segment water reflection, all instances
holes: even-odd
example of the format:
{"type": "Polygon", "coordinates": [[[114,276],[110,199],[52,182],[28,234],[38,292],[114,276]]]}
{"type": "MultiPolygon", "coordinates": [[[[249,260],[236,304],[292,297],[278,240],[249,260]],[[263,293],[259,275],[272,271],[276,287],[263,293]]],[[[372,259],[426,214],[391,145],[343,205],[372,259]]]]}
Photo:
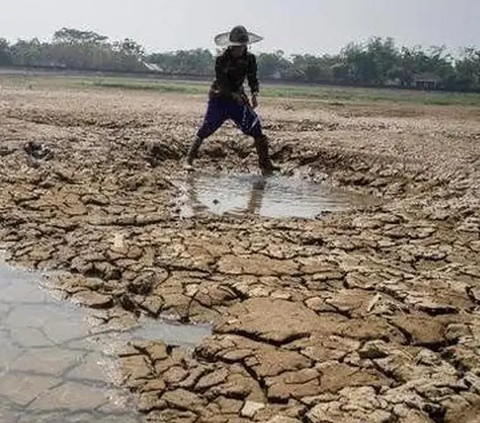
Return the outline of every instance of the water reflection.
{"type": "Polygon", "coordinates": [[[325,185],[297,178],[278,176],[265,178],[261,176],[252,174],[222,174],[216,175],[200,173],[191,173],[181,185],[182,194],[179,199],[181,206],[182,217],[193,217],[198,211],[207,211],[220,215],[226,214],[233,215],[255,215],[265,217],[295,217],[311,219],[322,213],[347,209],[350,199],[345,193],[335,192],[325,185]]]}

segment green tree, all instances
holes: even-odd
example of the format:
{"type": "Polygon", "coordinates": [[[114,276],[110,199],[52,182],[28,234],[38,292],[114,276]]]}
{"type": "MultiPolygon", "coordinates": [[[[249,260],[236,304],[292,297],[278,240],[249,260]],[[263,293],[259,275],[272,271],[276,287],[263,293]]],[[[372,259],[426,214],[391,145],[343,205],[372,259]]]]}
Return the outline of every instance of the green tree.
{"type": "Polygon", "coordinates": [[[7,40],[3,38],[0,38],[0,65],[4,65],[3,66],[12,64],[12,59],[10,46],[7,40]]]}
{"type": "Polygon", "coordinates": [[[480,90],[480,51],[472,47],[468,48],[465,48],[460,58],[456,61],[455,68],[456,72],[452,84],[452,79],[450,80],[447,88],[452,89],[457,89],[462,91],[475,90],[480,90]]]}
{"type": "Polygon", "coordinates": [[[120,42],[113,43],[113,53],[114,67],[116,70],[127,71],[132,71],[139,70],[143,68],[142,61],[145,55],[144,47],[131,39],[127,38],[120,42]]]}
{"type": "MultiPolygon", "coordinates": [[[[419,47],[404,47],[398,48],[392,38],[373,37],[365,43],[351,43],[344,47],[338,54],[317,56],[309,54],[295,55],[288,57],[280,50],[270,53],[261,53],[257,57],[260,78],[276,77],[285,80],[299,80],[313,83],[330,82],[364,86],[369,85],[384,86],[394,81],[405,87],[411,87],[417,78],[433,78],[441,82],[440,88],[452,90],[473,91],[480,90],[480,51],[475,48],[466,48],[457,60],[452,59],[445,46],[434,46],[426,49],[419,47]]],[[[0,65],[11,64],[25,66],[59,66],[75,69],[84,69],[130,71],[142,71],[147,69],[146,64],[151,63],[158,65],[162,71],[169,74],[186,75],[211,76],[214,68],[214,57],[208,49],[179,50],[173,52],[146,54],[142,45],[129,38],[112,43],[106,36],[95,32],[64,27],[54,33],[51,42],[41,42],[36,38],[28,40],[19,40],[11,44],[0,38],[0,65]]]]}
{"type": "Polygon", "coordinates": [[[149,62],[158,65],[165,73],[172,74],[185,74],[201,76],[205,76],[212,75],[214,66],[214,59],[212,53],[206,49],[196,49],[192,50],[188,50],[163,53],[157,53],[149,55],[146,59],[149,62]]]}
{"type": "Polygon", "coordinates": [[[36,37],[31,40],[19,40],[11,46],[11,53],[12,61],[15,65],[26,66],[33,66],[41,64],[43,58],[43,54],[44,48],[41,43],[36,37]]]}
{"type": "Polygon", "coordinates": [[[294,79],[296,73],[293,66],[292,62],[286,58],[284,53],[282,50],[278,50],[273,53],[263,53],[259,54],[257,58],[259,75],[262,78],[271,78],[294,79]]]}
{"type": "Polygon", "coordinates": [[[341,75],[350,82],[354,83],[383,86],[390,79],[395,78],[400,60],[400,56],[398,51],[392,38],[383,39],[378,37],[373,37],[366,44],[350,43],[341,51],[336,68],[336,73],[341,75]]]}
{"type": "Polygon", "coordinates": [[[78,44],[100,44],[106,42],[109,38],[105,36],[91,31],[82,31],[77,29],[65,27],[61,29],[56,31],[53,36],[53,43],[78,44]]]}
{"type": "Polygon", "coordinates": [[[293,67],[301,74],[304,81],[310,82],[314,82],[330,80],[333,74],[332,69],[333,62],[331,57],[326,55],[320,57],[308,54],[303,55],[294,55],[292,58],[293,67]]]}

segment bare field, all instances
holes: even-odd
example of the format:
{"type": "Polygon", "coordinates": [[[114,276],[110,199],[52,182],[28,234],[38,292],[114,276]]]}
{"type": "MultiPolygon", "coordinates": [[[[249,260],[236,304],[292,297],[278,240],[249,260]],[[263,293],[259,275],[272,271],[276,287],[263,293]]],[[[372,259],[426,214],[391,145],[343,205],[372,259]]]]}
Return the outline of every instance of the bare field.
{"type": "MultiPolygon", "coordinates": [[[[56,288],[88,307],[107,325],[118,325],[144,314],[177,316],[182,322],[211,322],[214,332],[191,352],[156,342],[130,344],[118,353],[123,385],[133,390],[147,422],[268,422],[272,423],[319,422],[477,422],[480,411],[480,123],[476,107],[385,101],[323,99],[272,95],[262,100],[260,109],[267,134],[271,137],[273,158],[283,167],[283,173],[323,181],[370,200],[348,211],[334,213],[311,220],[216,216],[205,212],[188,219],[179,215],[175,180],[184,176],[181,162],[204,112],[205,94],[70,85],[5,78],[0,91],[0,242],[12,255],[13,262],[45,270],[63,269],[71,275],[60,279],[56,288]],[[52,155],[36,160],[23,150],[28,141],[49,147],[52,155]]],[[[198,163],[201,168],[215,172],[257,172],[253,144],[228,125],[206,142],[198,163]]]]}

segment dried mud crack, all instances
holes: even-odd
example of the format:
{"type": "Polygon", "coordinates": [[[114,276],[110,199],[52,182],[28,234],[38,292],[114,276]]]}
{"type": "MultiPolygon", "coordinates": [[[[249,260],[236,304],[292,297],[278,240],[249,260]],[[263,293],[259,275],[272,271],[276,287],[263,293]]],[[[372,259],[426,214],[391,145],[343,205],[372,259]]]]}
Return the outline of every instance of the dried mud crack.
{"type": "MultiPolygon", "coordinates": [[[[258,421],[274,423],[375,422],[475,422],[480,412],[480,157],[478,112],[473,108],[395,106],[395,117],[372,106],[367,114],[356,115],[357,107],[344,106],[341,113],[321,103],[298,102],[294,110],[284,110],[281,100],[269,100],[262,111],[272,139],[272,156],[282,164],[284,175],[297,174],[323,179],[352,192],[367,195],[371,202],[313,220],[222,217],[202,213],[188,220],[179,215],[175,200],[177,193],[172,179],[182,173],[180,164],[202,112],[204,98],[146,93],[54,89],[47,94],[36,90],[4,89],[0,112],[0,184],[0,239],[15,263],[48,270],[66,270],[68,274],[51,283],[81,305],[98,309],[98,315],[108,327],[146,313],[150,316],[174,315],[184,322],[211,322],[214,334],[190,351],[156,342],[131,343],[118,353],[123,385],[136,394],[138,407],[148,422],[217,423],[258,421]]],[[[199,165],[212,170],[255,170],[256,161],[252,145],[229,126],[210,139],[201,154],[199,165]]]]}

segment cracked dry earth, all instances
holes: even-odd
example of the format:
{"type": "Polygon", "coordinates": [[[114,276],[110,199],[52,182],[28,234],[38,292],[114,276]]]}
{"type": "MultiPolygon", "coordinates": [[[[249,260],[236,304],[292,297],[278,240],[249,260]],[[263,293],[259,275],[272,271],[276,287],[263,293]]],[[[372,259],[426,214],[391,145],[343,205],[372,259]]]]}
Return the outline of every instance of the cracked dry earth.
{"type": "MultiPolygon", "coordinates": [[[[214,332],[191,351],[157,342],[130,343],[117,352],[123,385],[133,391],[147,422],[230,422],[311,423],[340,422],[471,423],[480,421],[480,113],[477,109],[386,104],[358,104],[334,105],[296,100],[265,100],[261,110],[272,141],[272,153],[287,174],[298,173],[327,181],[372,199],[352,209],[311,220],[216,216],[202,213],[188,219],[179,217],[174,179],[182,174],[180,163],[204,109],[204,98],[136,92],[53,89],[47,91],[3,88],[0,104],[1,165],[0,170],[0,239],[14,261],[33,268],[66,270],[70,273],[55,284],[77,303],[94,308],[106,325],[118,325],[143,313],[153,316],[173,315],[185,322],[212,322],[214,332]],[[22,146],[29,141],[46,144],[53,154],[42,160],[29,159],[22,146]]],[[[207,142],[198,164],[213,171],[255,169],[255,156],[249,141],[227,126],[207,142]]]]}

